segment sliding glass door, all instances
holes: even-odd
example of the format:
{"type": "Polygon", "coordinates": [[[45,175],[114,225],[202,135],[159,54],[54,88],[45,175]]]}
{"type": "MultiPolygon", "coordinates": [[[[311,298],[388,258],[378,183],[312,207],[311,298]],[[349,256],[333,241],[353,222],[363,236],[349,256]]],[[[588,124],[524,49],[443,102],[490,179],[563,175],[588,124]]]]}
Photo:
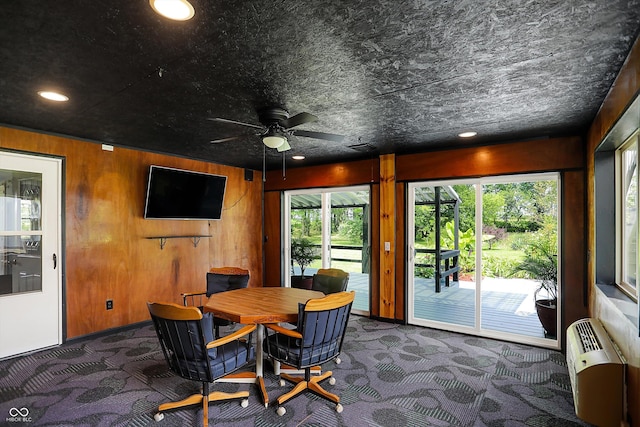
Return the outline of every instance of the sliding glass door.
{"type": "Polygon", "coordinates": [[[409,184],[408,205],[408,318],[410,323],[557,348],[559,274],[558,265],[559,231],[558,227],[559,209],[558,174],[535,175],[495,177],[474,180],[419,183],[409,184]],[[543,319],[545,307],[540,307],[541,301],[552,308],[549,312],[550,322],[543,319]]]}
{"type": "Polygon", "coordinates": [[[286,284],[305,287],[305,284],[299,284],[303,276],[310,278],[319,268],[338,268],[350,273],[348,289],[357,291],[353,309],[355,313],[369,314],[370,228],[370,195],[368,186],[334,189],[289,191],[285,193],[284,237],[285,259],[284,277],[286,284]]]}

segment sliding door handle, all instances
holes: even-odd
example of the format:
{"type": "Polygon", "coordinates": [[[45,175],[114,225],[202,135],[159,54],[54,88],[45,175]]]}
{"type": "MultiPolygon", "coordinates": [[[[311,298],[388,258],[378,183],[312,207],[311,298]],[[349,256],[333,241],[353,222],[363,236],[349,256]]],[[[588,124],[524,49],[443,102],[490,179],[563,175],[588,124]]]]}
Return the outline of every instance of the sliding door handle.
{"type": "Polygon", "coordinates": [[[57,267],[57,256],[54,252],[52,259],[53,257],[53,268],[56,269],[57,267]]]}

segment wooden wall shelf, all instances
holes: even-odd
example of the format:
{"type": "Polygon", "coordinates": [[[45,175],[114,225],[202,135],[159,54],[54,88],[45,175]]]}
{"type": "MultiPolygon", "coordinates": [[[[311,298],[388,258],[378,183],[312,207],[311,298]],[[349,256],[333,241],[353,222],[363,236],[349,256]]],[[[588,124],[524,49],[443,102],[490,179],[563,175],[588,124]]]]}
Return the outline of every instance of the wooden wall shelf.
{"type": "Polygon", "coordinates": [[[162,250],[166,243],[167,239],[186,238],[192,239],[194,247],[198,247],[197,246],[201,238],[208,238],[213,236],[211,235],[181,235],[179,236],[156,236],[146,237],[146,239],[158,239],[160,243],[160,249],[162,250]]]}

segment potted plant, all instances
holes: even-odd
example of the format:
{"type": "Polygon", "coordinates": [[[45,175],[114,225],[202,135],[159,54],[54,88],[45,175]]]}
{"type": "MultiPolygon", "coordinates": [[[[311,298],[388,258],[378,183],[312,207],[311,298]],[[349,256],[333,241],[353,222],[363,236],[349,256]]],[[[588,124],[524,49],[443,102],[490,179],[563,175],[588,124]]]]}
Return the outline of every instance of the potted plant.
{"type": "Polygon", "coordinates": [[[532,243],[525,251],[525,257],[523,261],[516,266],[516,272],[522,272],[527,277],[539,281],[539,286],[534,292],[536,311],[540,321],[547,334],[555,337],[557,333],[557,257],[555,239],[543,239],[532,243]]]}
{"type": "Polygon", "coordinates": [[[313,278],[312,276],[305,276],[304,271],[314,260],[318,258],[317,249],[309,239],[305,238],[293,239],[291,246],[291,258],[292,268],[291,287],[311,289],[313,278]],[[294,261],[300,268],[300,275],[294,275],[294,261]]]}

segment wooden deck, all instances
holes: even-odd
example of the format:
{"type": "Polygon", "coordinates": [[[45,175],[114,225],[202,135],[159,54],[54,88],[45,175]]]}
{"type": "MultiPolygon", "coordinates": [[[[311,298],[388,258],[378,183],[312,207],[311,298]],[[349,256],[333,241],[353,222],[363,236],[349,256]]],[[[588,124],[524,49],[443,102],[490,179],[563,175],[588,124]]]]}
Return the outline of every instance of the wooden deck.
{"type": "MultiPolygon", "coordinates": [[[[509,333],[545,339],[544,331],[535,312],[532,292],[535,287],[534,283],[520,279],[484,279],[481,303],[481,329],[509,333]]],[[[442,286],[439,293],[435,292],[434,280],[417,278],[414,294],[414,318],[465,326],[473,327],[475,322],[476,291],[473,282],[452,282],[450,287],[442,286]]],[[[367,274],[350,273],[348,289],[357,291],[353,307],[355,311],[369,312],[369,278],[367,274]]],[[[316,271],[308,268],[305,273],[311,275],[316,271]]]]}

